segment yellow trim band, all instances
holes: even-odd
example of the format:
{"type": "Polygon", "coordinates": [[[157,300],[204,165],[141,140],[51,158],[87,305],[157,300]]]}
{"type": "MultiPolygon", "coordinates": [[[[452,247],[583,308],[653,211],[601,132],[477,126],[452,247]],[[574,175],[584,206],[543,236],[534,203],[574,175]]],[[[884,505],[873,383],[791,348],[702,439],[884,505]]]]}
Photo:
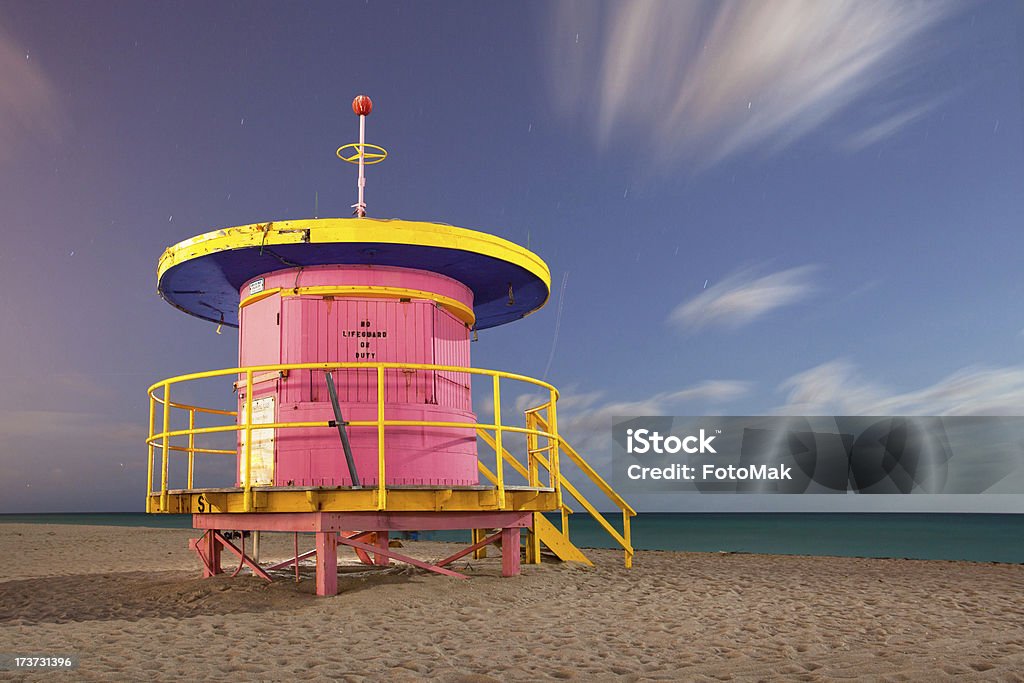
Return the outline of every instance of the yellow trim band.
{"type": "Polygon", "coordinates": [[[272,288],[245,298],[239,303],[239,309],[279,293],[282,298],[300,296],[362,297],[396,299],[420,299],[433,301],[444,308],[461,321],[472,327],[475,322],[475,316],[472,309],[454,298],[424,290],[384,286],[354,286],[309,286],[292,289],[284,288],[272,288]]]}
{"type": "Polygon", "coordinates": [[[242,300],[239,305],[239,309],[269,297],[280,292],[281,292],[281,287],[268,289],[263,291],[249,296],[242,300]]]}
{"type": "Polygon", "coordinates": [[[405,288],[382,286],[354,286],[311,286],[283,290],[281,296],[285,297],[304,296],[365,297],[395,299],[420,299],[433,301],[447,310],[460,320],[471,326],[475,323],[475,316],[472,309],[456,299],[429,291],[405,288]]]}

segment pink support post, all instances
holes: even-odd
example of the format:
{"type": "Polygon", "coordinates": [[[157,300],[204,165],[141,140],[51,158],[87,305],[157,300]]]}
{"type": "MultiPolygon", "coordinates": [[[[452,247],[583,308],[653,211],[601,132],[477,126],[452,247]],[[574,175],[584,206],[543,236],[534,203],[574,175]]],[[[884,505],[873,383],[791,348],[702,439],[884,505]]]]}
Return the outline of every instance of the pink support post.
{"type": "MultiPolygon", "coordinates": [[[[376,532],[375,537],[375,545],[386,552],[390,546],[389,545],[389,532],[385,530],[376,532]]],[[[386,566],[390,564],[388,557],[379,553],[374,555],[374,564],[386,566]]]]}
{"type": "Polygon", "coordinates": [[[316,533],[316,589],[317,595],[324,596],[333,596],[337,594],[337,533],[320,531],[316,533]]]}
{"type": "Polygon", "coordinates": [[[200,554],[201,559],[203,563],[203,578],[208,578],[223,573],[221,558],[221,546],[216,540],[215,531],[211,530],[202,537],[196,540],[196,547],[200,554]]]}
{"type": "Polygon", "coordinates": [[[512,528],[503,528],[501,532],[502,556],[502,573],[503,577],[517,576],[520,572],[520,528],[514,527],[512,528]]]}

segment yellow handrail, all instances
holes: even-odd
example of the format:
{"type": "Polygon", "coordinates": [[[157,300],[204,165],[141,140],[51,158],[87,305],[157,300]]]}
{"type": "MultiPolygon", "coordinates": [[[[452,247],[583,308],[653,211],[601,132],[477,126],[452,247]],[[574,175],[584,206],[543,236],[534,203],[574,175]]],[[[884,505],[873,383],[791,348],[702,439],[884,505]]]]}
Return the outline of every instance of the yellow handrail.
{"type": "Polygon", "coordinates": [[[253,372],[251,368],[246,370],[245,419],[245,447],[244,458],[245,466],[244,470],[245,474],[243,483],[244,491],[244,509],[247,513],[252,510],[251,464],[252,456],[252,433],[253,399],[252,395],[253,383],[253,372]]]}
{"type": "Polygon", "coordinates": [[[195,435],[191,430],[195,430],[195,409],[189,409],[189,428],[190,432],[188,436],[188,470],[187,474],[188,488],[193,488],[194,474],[195,435]]]}
{"type": "MultiPolygon", "coordinates": [[[[425,426],[434,427],[495,430],[499,427],[504,432],[531,434],[553,439],[557,436],[545,430],[485,423],[454,422],[419,420],[384,420],[383,426],[390,427],[425,426]]],[[[244,429],[244,425],[226,425],[213,427],[199,427],[191,430],[185,429],[154,433],[146,443],[160,447],[157,443],[165,436],[172,438],[197,434],[236,432],[244,429]]],[[[283,422],[261,423],[254,425],[254,429],[275,429],[331,427],[331,421],[307,421],[305,422],[283,422]]],[[[368,420],[358,421],[346,421],[346,425],[352,427],[377,427],[380,423],[376,420],[368,420]]],[[[194,453],[237,454],[235,450],[194,448],[194,453]]],[[[188,452],[190,448],[171,445],[168,449],[172,451],[188,452]]]]}
{"type": "MultiPolygon", "coordinates": [[[[623,501],[623,533],[618,532],[601,512],[569,481],[563,478],[559,480],[560,486],[581,504],[584,508],[624,550],[626,566],[630,568],[634,551],[631,545],[630,517],[635,516],[635,511],[616,494],[612,502],[623,501]]],[[[530,470],[522,465],[510,452],[504,450],[504,459],[511,463],[519,473],[526,477],[530,476],[530,470]]],[[[550,471],[551,465],[547,459],[538,454],[530,454],[530,461],[543,466],[550,471]]],[[[495,440],[486,432],[478,431],[479,436],[492,448],[496,448],[495,440]]],[[[480,470],[492,483],[496,481],[494,475],[480,463],[480,470]]],[[[578,458],[578,453],[563,439],[559,437],[566,452],[574,454],[578,458]]],[[[563,504],[559,507],[563,510],[563,533],[565,533],[567,521],[564,510],[568,507],[563,504]]],[[[584,472],[594,472],[588,465],[584,472]]],[[[600,479],[595,471],[594,476],[600,479]]]]}
{"type": "MultiPolygon", "coordinates": [[[[555,489],[557,506],[561,508],[562,502],[562,493],[560,469],[559,454],[559,449],[558,447],[560,439],[554,438],[549,445],[552,445],[549,470],[551,479],[551,485],[555,489]]],[[[552,392],[551,399],[548,405],[548,422],[546,426],[551,433],[557,435],[556,395],[552,392]]],[[[539,422],[543,423],[539,413],[535,416],[539,422]]],[[[537,452],[538,462],[540,457],[537,452]]]]}
{"type": "MultiPolygon", "coordinates": [[[[519,474],[528,477],[528,471],[513,455],[503,448],[499,452],[497,442],[495,438],[491,437],[489,433],[479,428],[476,433],[487,443],[490,448],[494,449],[496,453],[500,453],[503,455],[502,460],[507,460],[519,474]]],[[[493,481],[497,481],[496,475],[493,481]]]]}
{"type": "MultiPolygon", "coordinates": [[[[635,516],[636,512],[594,469],[580,456],[570,444],[561,438],[561,446],[574,462],[591,480],[595,482],[601,490],[606,495],[621,509],[629,511],[630,516],[635,516]]],[[[547,423],[538,415],[536,420],[547,429],[547,423]]]]}
{"type": "Polygon", "coordinates": [[[151,397],[156,398],[152,392],[166,384],[177,384],[182,382],[238,374],[249,371],[254,373],[263,372],[275,372],[283,370],[324,370],[347,369],[405,369],[463,373],[490,376],[498,375],[502,378],[533,384],[554,393],[556,400],[558,396],[557,388],[547,382],[516,373],[479,368],[444,365],[389,362],[340,362],[332,363],[318,362],[314,363],[280,364],[239,367],[180,375],[153,384],[148,390],[151,397]]]}
{"type": "MultiPolygon", "coordinates": [[[[630,518],[636,515],[636,511],[589,465],[563,437],[559,436],[558,441],[562,449],[570,458],[623,513],[623,531],[621,535],[596,508],[568,481],[563,481],[562,485],[624,549],[626,567],[631,567],[634,550],[631,545],[631,537],[630,518]]],[[[533,421],[548,430],[549,425],[537,411],[533,415],[533,421]]],[[[538,453],[534,456],[540,464],[550,468],[549,462],[538,453]]]]}
{"type": "Polygon", "coordinates": [[[495,467],[496,485],[498,489],[498,505],[499,509],[505,509],[506,505],[504,482],[504,474],[503,463],[501,403],[500,400],[500,377],[496,375],[493,378],[493,396],[494,412],[495,434],[495,450],[497,455],[495,463],[495,467]]]}
{"type": "Polygon", "coordinates": [[[151,436],[147,440],[147,455],[147,486],[146,509],[147,514],[151,512],[150,497],[152,490],[154,447],[152,440],[152,435],[155,429],[155,409],[156,403],[151,398],[149,406],[149,433],[151,436]]]}
{"type": "Polygon", "coordinates": [[[255,430],[333,427],[331,421],[276,422],[253,424],[253,398],[254,376],[258,373],[304,370],[319,371],[371,369],[377,374],[376,420],[347,421],[349,427],[374,427],[377,432],[377,470],[376,505],[378,510],[387,510],[385,428],[414,426],[471,429],[496,453],[494,472],[478,461],[479,471],[495,485],[497,508],[507,508],[505,463],[509,464],[532,487],[541,487],[540,468],[547,470],[557,506],[563,512],[563,531],[567,528],[566,506],[562,498],[563,490],[578,501],[625,551],[627,567],[631,564],[630,518],[637,514],[576,451],[558,432],[557,389],[547,382],[510,372],[446,365],[385,362],[340,362],[283,364],[240,367],[186,374],[155,383],[146,390],[150,400],[147,478],[147,512],[152,512],[156,448],[161,451],[158,512],[168,512],[169,457],[172,452],[183,452],[188,454],[187,484],[190,491],[194,485],[194,457],[196,453],[238,455],[237,450],[196,446],[196,436],[232,432],[243,436],[241,484],[245,512],[254,510],[256,502],[252,474],[253,454],[252,437],[255,430]],[[494,422],[465,422],[387,419],[385,413],[385,374],[387,370],[403,370],[462,373],[491,377],[494,408],[494,422]],[[239,411],[210,408],[171,401],[171,386],[189,381],[244,375],[245,396],[239,411]],[[547,401],[524,410],[525,427],[504,424],[501,411],[501,379],[523,382],[546,390],[547,401]],[[623,512],[623,529],[621,533],[567,480],[562,477],[560,459],[562,452],[623,512]],[[525,466],[505,448],[505,433],[522,434],[526,437],[526,461],[525,466]],[[235,424],[196,427],[196,414],[236,417],[235,424]],[[188,429],[171,429],[172,409],[186,411],[188,419],[188,429]],[[162,425],[157,432],[157,405],[162,407],[162,425]],[[187,438],[187,445],[174,444],[171,439],[187,438]]]}
{"type": "MultiPolygon", "coordinates": [[[[387,492],[385,466],[385,427],[419,426],[455,428],[493,431],[500,442],[503,433],[524,433],[529,438],[546,437],[553,441],[558,435],[531,426],[523,427],[502,424],[500,418],[500,380],[504,378],[529,383],[547,390],[553,399],[557,399],[557,390],[548,383],[515,373],[447,365],[398,363],[318,363],[284,364],[240,367],[186,374],[155,383],[148,390],[151,414],[149,435],[146,441],[150,454],[147,482],[147,494],[153,491],[153,457],[155,449],[161,449],[160,511],[167,511],[169,453],[174,452],[188,453],[188,488],[194,486],[194,454],[237,454],[236,450],[196,447],[195,436],[230,432],[244,433],[242,484],[246,511],[253,510],[254,504],[252,473],[252,433],[257,429],[331,427],[328,421],[252,423],[254,377],[257,373],[302,370],[375,369],[377,376],[377,419],[347,422],[351,427],[375,427],[378,432],[378,463],[377,508],[386,509],[387,492]],[[389,420],[385,419],[384,376],[387,369],[458,372],[492,377],[498,414],[494,423],[417,420],[389,420]],[[172,401],[169,396],[171,385],[191,381],[240,374],[245,375],[245,396],[240,424],[195,427],[196,413],[238,417],[239,411],[222,410],[172,401]],[[187,411],[189,424],[188,429],[170,429],[171,408],[187,411]],[[155,405],[162,405],[163,419],[160,431],[156,431],[155,405]],[[186,446],[173,444],[169,440],[184,436],[189,440],[186,446]]],[[[503,472],[497,485],[499,509],[506,506],[503,472]]],[[[147,497],[147,512],[151,509],[147,497]]]]}

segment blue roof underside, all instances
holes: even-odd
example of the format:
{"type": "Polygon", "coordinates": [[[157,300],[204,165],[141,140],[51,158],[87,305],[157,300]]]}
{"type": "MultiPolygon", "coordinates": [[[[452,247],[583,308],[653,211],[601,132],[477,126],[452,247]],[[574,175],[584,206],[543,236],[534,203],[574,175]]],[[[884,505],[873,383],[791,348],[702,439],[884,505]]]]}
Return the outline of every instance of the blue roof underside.
{"type": "Polygon", "coordinates": [[[548,295],[547,287],[540,278],[517,265],[474,252],[438,247],[382,243],[340,243],[318,244],[301,243],[260,248],[254,247],[218,252],[187,260],[167,270],[158,285],[160,295],[174,306],[197,317],[231,326],[238,326],[239,289],[251,278],[274,271],[302,266],[359,264],[415,268],[445,275],[463,283],[474,292],[475,329],[486,329],[519,319],[543,305],[548,295]],[[513,304],[509,303],[509,284],[513,291],[513,304]]]}

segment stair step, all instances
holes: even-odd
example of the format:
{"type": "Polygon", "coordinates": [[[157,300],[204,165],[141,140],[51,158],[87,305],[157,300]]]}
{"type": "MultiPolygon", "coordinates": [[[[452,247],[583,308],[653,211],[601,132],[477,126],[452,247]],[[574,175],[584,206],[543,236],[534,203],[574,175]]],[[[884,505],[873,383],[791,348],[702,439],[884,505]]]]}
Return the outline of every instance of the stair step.
{"type": "Polygon", "coordinates": [[[570,541],[568,537],[550,522],[541,513],[534,513],[534,531],[543,545],[553,552],[562,561],[578,562],[592,566],[593,564],[585,554],[570,541]]]}

